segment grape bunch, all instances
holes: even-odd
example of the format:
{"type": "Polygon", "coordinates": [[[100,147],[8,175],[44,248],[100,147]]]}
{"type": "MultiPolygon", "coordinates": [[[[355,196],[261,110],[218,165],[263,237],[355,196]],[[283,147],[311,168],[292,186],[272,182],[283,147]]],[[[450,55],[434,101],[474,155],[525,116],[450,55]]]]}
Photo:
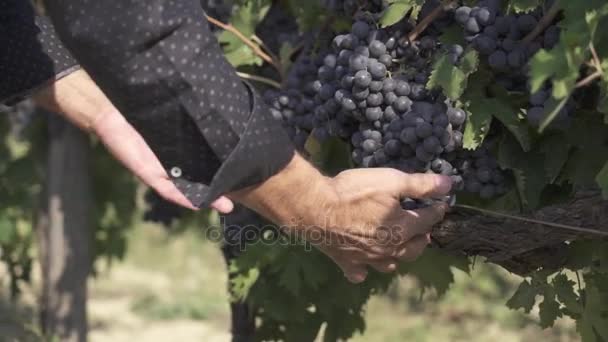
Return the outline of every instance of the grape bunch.
{"type": "MultiPolygon", "coordinates": [[[[377,29],[365,20],[358,20],[352,26],[350,32],[336,36],[332,43],[332,51],[324,57],[323,64],[317,71],[318,78],[313,84],[316,102],[313,136],[323,139],[327,136],[336,136],[349,139],[352,145],[352,159],[358,167],[392,167],[409,173],[432,172],[452,177],[456,190],[466,190],[467,177],[446,158],[462,149],[464,125],[467,117],[465,112],[457,107],[438,91],[429,91],[425,86],[428,81],[433,58],[442,48],[434,36],[426,35],[418,41],[410,42],[403,38],[410,27],[406,24],[391,28],[393,30],[377,29]]],[[[464,51],[461,46],[448,46],[457,61],[464,51]]],[[[419,205],[419,201],[407,199],[403,206],[419,205]]],[[[502,194],[499,190],[493,194],[502,194]]],[[[487,189],[484,194],[490,193],[487,189]]]]}
{"type": "Polygon", "coordinates": [[[270,106],[271,113],[275,119],[282,121],[284,127],[298,149],[302,150],[306,141],[314,127],[314,113],[319,104],[313,85],[316,79],[316,75],[317,69],[323,64],[322,53],[316,59],[303,54],[294,62],[288,74],[285,88],[279,91],[273,90],[269,90],[264,93],[265,102],[270,106]]]}
{"type": "Polygon", "coordinates": [[[528,13],[506,14],[501,10],[501,0],[480,0],[475,7],[461,6],[454,11],[454,18],[464,29],[466,38],[476,50],[486,57],[489,65],[495,72],[504,76],[500,81],[510,90],[523,82],[519,82],[526,74],[526,65],[530,58],[542,48],[549,49],[556,45],[559,40],[560,29],[554,25],[549,27],[530,42],[524,42],[523,39],[534,30],[543,15],[543,8],[539,7],[528,13]]]}
{"type": "Polygon", "coordinates": [[[490,199],[505,194],[507,190],[504,172],[499,168],[497,160],[492,156],[491,151],[492,142],[484,144],[473,151],[465,150],[461,150],[446,156],[447,162],[451,162],[454,167],[459,170],[462,179],[465,192],[478,195],[483,199],[490,199]]]}

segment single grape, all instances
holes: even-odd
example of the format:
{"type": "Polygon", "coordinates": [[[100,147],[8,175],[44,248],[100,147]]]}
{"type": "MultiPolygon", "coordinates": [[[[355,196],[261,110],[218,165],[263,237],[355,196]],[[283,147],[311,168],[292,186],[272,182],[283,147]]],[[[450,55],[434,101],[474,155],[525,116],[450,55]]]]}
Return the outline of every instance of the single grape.
{"type": "Polygon", "coordinates": [[[495,16],[496,15],[489,10],[490,9],[484,8],[480,8],[477,12],[475,16],[475,17],[480,25],[486,26],[494,23],[495,16]]]}
{"type": "Polygon", "coordinates": [[[404,113],[410,110],[412,103],[412,102],[409,98],[405,96],[401,96],[392,104],[393,108],[399,113],[404,113]]]}
{"type": "Polygon", "coordinates": [[[351,31],[357,38],[362,39],[366,39],[370,31],[370,28],[368,24],[362,21],[357,21],[351,26],[351,31]]]}
{"type": "Polygon", "coordinates": [[[387,78],[383,80],[383,86],[382,90],[385,95],[388,93],[395,91],[397,83],[396,83],[394,79],[390,78],[387,78]]]}
{"type": "Polygon", "coordinates": [[[398,98],[398,96],[393,92],[389,92],[384,95],[384,104],[388,105],[389,106],[393,104],[398,98]]]}
{"type": "Polygon", "coordinates": [[[366,56],[360,55],[353,55],[349,60],[349,65],[351,72],[355,72],[367,69],[368,59],[366,56]]]}
{"type": "Polygon", "coordinates": [[[418,141],[418,137],[416,133],[416,129],[413,127],[407,127],[402,131],[400,135],[400,139],[403,143],[408,144],[412,144],[418,141]]]}
{"type": "Polygon", "coordinates": [[[377,58],[378,58],[386,53],[387,49],[385,45],[385,44],[380,41],[376,40],[373,40],[369,45],[369,51],[371,56],[377,58]]]}
{"type": "Polygon", "coordinates": [[[372,76],[368,71],[364,70],[359,70],[354,76],[354,84],[359,87],[361,88],[365,88],[369,86],[372,81],[372,76]]]}
{"type": "Polygon", "coordinates": [[[480,27],[476,19],[472,17],[468,19],[465,24],[465,30],[470,34],[475,34],[480,32],[480,27]]]}
{"type": "Polygon", "coordinates": [[[424,139],[423,144],[424,149],[429,153],[434,154],[438,154],[442,152],[442,148],[438,138],[433,135],[430,136],[424,139]]]}
{"type": "Polygon", "coordinates": [[[417,146],[415,151],[417,159],[423,162],[429,162],[433,160],[434,156],[432,153],[427,152],[424,146],[420,145],[418,146],[417,146]]]}
{"type": "Polygon", "coordinates": [[[428,137],[432,135],[433,131],[432,125],[426,122],[419,124],[416,127],[416,133],[419,138],[424,138],[428,137]]]}
{"type": "Polygon", "coordinates": [[[324,65],[327,67],[331,68],[335,68],[337,65],[337,58],[336,56],[332,54],[328,54],[324,59],[324,65]]]}
{"type": "Polygon", "coordinates": [[[385,152],[387,156],[394,157],[399,157],[401,153],[402,144],[399,140],[393,139],[390,140],[385,143],[384,148],[384,152],[385,152]]]}
{"type": "Polygon", "coordinates": [[[381,55],[378,59],[378,61],[386,66],[387,68],[391,66],[393,58],[388,54],[383,54],[385,55],[381,55]]]}
{"type": "Polygon", "coordinates": [[[369,68],[369,71],[374,79],[378,80],[378,79],[382,80],[386,76],[387,70],[386,66],[383,64],[376,61],[375,61],[373,62],[372,62],[369,68]]]}
{"type": "Polygon", "coordinates": [[[505,70],[505,69],[507,65],[507,56],[504,51],[500,50],[497,50],[489,56],[488,61],[489,64],[492,69],[500,71],[505,70]]]}
{"type": "Polygon", "coordinates": [[[545,91],[544,90],[540,90],[530,96],[530,103],[534,106],[542,106],[547,99],[549,94],[545,91]]]}
{"type": "Polygon", "coordinates": [[[374,152],[379,148],[379,144],[374,140],[370,139],[366,139],[361,145],[361,146],[364,152],[370,154],[374,152]]]}
{"type": "Polygon", "coordinates": [[[537,21],[535,17],[529,14],[523,14],[517,18],[517,28],[521,31],[526,33],[532,31],[536,26],[538,22],[537,21]]]}
{"type": "Polygon", "coordinates": [[[379,107],[371,107],[366,109],[365,114],[366,118],[370,121],[374,121],[379,120],[382,118],[383,112],[381,108],[379,107]]]}
{"type": "Polygon", "coordinates": [[[454,17],[456,21],[462,25],[466,24],[470,17],[471,8],[466,6],[462,6],[462,7],[457,8],[455,12],[454,13],[454,17]]]}
{"type": "Polygon", "coordinates": [[[466,120],[466,114],[462,109],[454,108],[450,108],[447,113],[449,121],[452,125],[457,127],[463,125],[466,120]]]}
{"type": "Polygon", "coordinates": [[[456,148],[461,148],[463,144],[463,136],[461,132],[459,131],[454,131],[452,137],[456,148]]]}
{"type": "Polygon", "coordinates": [[[357,106],[353,99],[351,98],[344,98],[341,103],[343,109],[347,111],[354,111],[357,107],[357,106]]]}
{"type": "Polygon", "coordinates": [[[515,69],[522,67],[525,62],[525,56],[524,52],[520,49],[515,49],[509,53],[507,58],[509,66],[515,69]]]}
{"type": "Polygon", "coordinates": [[[370,92],[372,92],[377,93],[382,91],[383,85],[383,83],[384,82],[375,80],[371,82],[369,86],[370,92]]]}
{"type": "Polygon", "coordinates": [[[395,94],[399,96],[406,96],[410,95],[411,89],[411,88],[408,82],[400,80],[400,81],[397,82],[395,90],[395,94]]]}
{"type": "Polygon", "coordinates": [[[537,106],[529,109],[528,108],[527,115],[527,119],[530,124],[531,125],[535,127],[539,126],[541,122],[544,118],[544,107],[537,106]]]}
{"type": "Polygon", "coordinates": [[[487,55],[489,55],[495,51],[497,46],[496,45],[496,41],[493,39],[483,34],[481,34],[473,41],[474,47],[481,53],[487,55]]]}

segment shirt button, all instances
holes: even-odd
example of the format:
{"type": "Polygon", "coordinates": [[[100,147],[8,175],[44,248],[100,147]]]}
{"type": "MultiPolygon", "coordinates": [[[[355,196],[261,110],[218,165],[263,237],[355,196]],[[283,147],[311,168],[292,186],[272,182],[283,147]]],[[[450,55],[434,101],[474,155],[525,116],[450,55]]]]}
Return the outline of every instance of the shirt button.
{"type": "Polygon", "coordinates": [[[172,167],[170,171],[171,176],[175,178],[178,178],[182,176],[182,170],[178,167],[172,167]]]}

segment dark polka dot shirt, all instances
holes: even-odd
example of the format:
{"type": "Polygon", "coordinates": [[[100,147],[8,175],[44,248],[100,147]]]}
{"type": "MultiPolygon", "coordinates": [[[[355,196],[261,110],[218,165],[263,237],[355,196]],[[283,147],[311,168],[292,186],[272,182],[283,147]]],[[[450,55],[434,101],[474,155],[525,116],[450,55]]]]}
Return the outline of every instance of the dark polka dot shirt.
{"type": "Polygon", "coordinates": [[[18,0],[1,0],[0,5],[0,64],[0,102],[11,105],[22,100],[39,88],[64,76],[79,68],[78,64],[58,39],[48,19],[36,16],[32,7],[28,1],[18,0]]]}
{"type": "MultiPolygon", "coordinates": [[[[241,81],[225,58],[217,41],[211,31],[198,1],[181,0],[46,0],[46,8],[58,35],[69,51],[144,138],[158,157],[179,189],[197,206],[205,206],[225,193],[261,182],[273,175],[286,165],[294,154],[294,150],[283,128],[275,121],[259,96],[252,87],[241,81]]],[[[53,63],[53,56],[48,55],[47,62],[53,63]]]]}

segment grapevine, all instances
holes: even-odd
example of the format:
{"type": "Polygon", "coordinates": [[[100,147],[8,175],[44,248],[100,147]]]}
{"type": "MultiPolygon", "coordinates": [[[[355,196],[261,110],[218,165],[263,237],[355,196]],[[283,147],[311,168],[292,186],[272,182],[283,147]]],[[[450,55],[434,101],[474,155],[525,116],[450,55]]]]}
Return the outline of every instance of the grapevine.
{"type": "MultiPolygon", "coordinates": [[[[481,256],[523,277],[521,286],[506,305],[529,312],[539,299],[540,325],[550,327],[559,317],[572,316],[584,341],[607,340],[605,314],[593,302],[608,306],[601,294],[607,292],[605,246],[607,219],[601,214],[608,206],[599,193],[608,194],[608,130],[605,125],[608,108],[608,84],[604,74],[608,64],[605,31],[608,27],[608,5],[598,0],[589,2],[480,0],[476,1],[340,0],[273,2],[266,16],[255,17],[241,42],[252,50],[252,58],[233,62],[241,76],[259,85],[272,116],[281,122],[297,148],[329,173],[354,167],[391,167],[407,173],[438,173],[453,178],[453,194],[447,198],[427,200],[407,198],[402,201],[404,209],[417,209],[437,200],[450,202],[453,210],[433,232],[433,248],[421,260],[401,267],[400,274],[409,274],[440,293],[446,292],[452,277],[429,279],[426,270],[451,275],[451,267],[468,270],[472,262],[467,256],[481,256]],[[565,275],[573,270],[586,286],[578,288],[565,275]]],[[[259,246],[253,241],[239,241],[239,253],[232,253],[231,294],[249,304],[257,322],[256,337],[261,340],[314,340],[324,323],[324,340],[346,339],[364,330],[363,311],[369,296],[385,290],[394,276],[372,274],[360,288],[347,284],[332,264],[316,251],[304,252],[302,246],[259,246]],[[277,309],[272,301],[290,302],[289,308],[277,309]]],[[[268,223],[251,212],[236,224],[261,226],[268,223]]],[[[232,237],[241,235],[232,225],[228,231],[232,237]]]]}

